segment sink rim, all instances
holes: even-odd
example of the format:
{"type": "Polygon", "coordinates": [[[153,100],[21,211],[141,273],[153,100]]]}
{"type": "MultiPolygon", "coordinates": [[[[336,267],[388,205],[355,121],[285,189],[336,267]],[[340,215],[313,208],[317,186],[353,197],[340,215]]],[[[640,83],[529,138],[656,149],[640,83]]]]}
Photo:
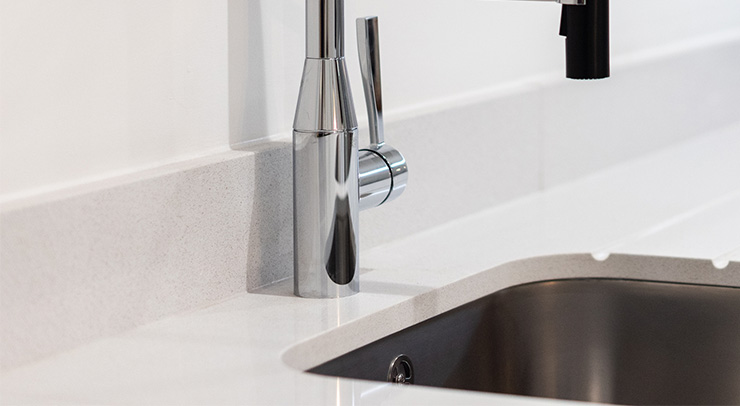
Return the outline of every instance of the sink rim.
{"type": "Polygon", "coordinates": [[[341,377],[385,383],[387,363],[382,362],[398,354],[409,355],[419,373],[419,386],[546,399],[628,404],[734,404],[740,397],[740,388],[737,384],[740,328],[736,321],[740,315],[740,288],[734,286],[671,282],[625,278],[588,277],[547,280],[517,285],[501,290],[379,340],[311,369],[311,373],[332,377],[341,377]]]}
{"type": "MultiPolygon", "coordinates": [[[[572,279],[611,279],[740,288],[740,262],[731,262],[726,268],[718,269],[707,259],[702,259],[624,254],[612,254],[604,261],[597,261],[588,253],[560,254],[531,257],[504,263],[432,290],[411,296],[407,299],[347,323],[339,325],[314,337],[294,344],[282,352],[281,359],[284,364],[303,373],[316,366],[389,335],[490,294],[515,286],[548,281],[572,279]]],[[[346,378],[322,377],[326,379],[350,379],[346,378]]]]}

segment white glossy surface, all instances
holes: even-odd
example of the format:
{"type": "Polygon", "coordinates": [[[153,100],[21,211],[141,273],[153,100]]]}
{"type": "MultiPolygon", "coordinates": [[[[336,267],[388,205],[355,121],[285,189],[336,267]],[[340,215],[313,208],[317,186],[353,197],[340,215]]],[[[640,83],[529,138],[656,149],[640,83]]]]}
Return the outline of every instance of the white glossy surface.
{"type": "Polygon", "coordinates": [[[225,1],[182,0],[175,3],[164,0],[139,0],[123,2],[92,2],[81,0],[0,1],[0,191],[1,195],[52,184],[94,177],[109,177],[118,172],[159,164],[168,160],[206,153],[213,148],[228,146],[227,10],[225,1]]]}
{"type": "MultiPolygon", "coordinates": [[[[740,213],[725,209],[740,189],[739,127],[703,137],[569,184],[455,221],[393,243],[363,252],[362,267],[373,270],[362,274],[360,295],[338,300],[309,300],[292,297],[290,281],[281,282],[254,293],[242,294],[206,309],[175,316],[3,374],[0,383],[3,403],[210,404],[480,404],[491,402],[510,404],[562,404],[558,401],[422,388],[406,388],[307,375],[287,365],[307,366],[335,355],[331,351],[345,351],[481,294],[529,279],[569,275],[567,270],[523,267],[517,259],[559,253],[589,253],[609,246],[622,253],[661,254],[682,229],[703,235],[703,244],[690,245],[690,256],[710,260],[724,247],[740,246],[740,235],[714,228],[715,221],[691,221],[700,218],[737,221],[740,213]],[[655,233],[645,233],[672,219],[679,219],[655,233]],[[696,216],[684,215],[696,210],[696,216]]],[[[656,276],[641,268],[620,276],[648,276],[667,280],[722,283],[740,286],[737,263],[724,270],[715,269],[708,260],[700,273],[678,268],[656,276]]],[[[594,261],[587,255],[578,255],[572,261],[594,261]]],[[[684,251],[673,249],[671,255],[684,255],[684,251]]]]}

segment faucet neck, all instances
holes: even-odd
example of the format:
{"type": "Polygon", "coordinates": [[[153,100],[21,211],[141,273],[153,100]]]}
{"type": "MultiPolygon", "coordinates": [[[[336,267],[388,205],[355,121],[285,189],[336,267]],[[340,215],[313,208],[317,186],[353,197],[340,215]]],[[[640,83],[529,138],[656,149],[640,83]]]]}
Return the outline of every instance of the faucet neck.
{"type": "Polygon", "coordinates": [[[344,57],[344,0],[306,0],[306,58],[331,59],[336,59],[344,57]]]}

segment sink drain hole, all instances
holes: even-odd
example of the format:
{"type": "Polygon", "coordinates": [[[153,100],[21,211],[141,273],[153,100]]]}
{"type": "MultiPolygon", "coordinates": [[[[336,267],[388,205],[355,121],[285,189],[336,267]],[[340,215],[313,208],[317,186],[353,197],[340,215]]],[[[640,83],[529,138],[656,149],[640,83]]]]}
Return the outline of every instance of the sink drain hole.
{"type": "Polygon", "coordinates": [[[391,363],[388,371],[387,380],[389,382],[401,384],[414,384],[414,379],[413,364],[408,356],[401,354],[394,358],[391,363]]]}

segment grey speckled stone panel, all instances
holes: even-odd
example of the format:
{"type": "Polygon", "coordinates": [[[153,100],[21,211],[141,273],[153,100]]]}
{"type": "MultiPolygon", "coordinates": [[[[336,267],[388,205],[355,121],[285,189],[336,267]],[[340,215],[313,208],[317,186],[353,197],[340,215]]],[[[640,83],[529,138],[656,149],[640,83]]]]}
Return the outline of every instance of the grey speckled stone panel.
{"type": "Polygon", "coordinates": [[[235,151],[195,161],[189,167],[165,168],[101,184],[96,189],[22,207],[3,208],[0,247],[0,336],[2,343],[0,366],[4,369],[30,361],[102,336],[114,334],[174,313],[204,306],[284,276],[292,266],[292,215],[290,171],[275,170],[274,166],[290,162],[290,144],[267,144],[254,151],[235,151]]]}
{"type": "Polygon", "coordinates": [[[287,142],[264,144],[255,148],[255,169],[252,174],[255,191],[250,202],[251,210],[250,223],[242,232],[248,231],[247,255],[248,259],[247,280],[247,287],[250,291],[257,288],[292,276],[293,268],[293,255],[292,144],[287,142]]]}

